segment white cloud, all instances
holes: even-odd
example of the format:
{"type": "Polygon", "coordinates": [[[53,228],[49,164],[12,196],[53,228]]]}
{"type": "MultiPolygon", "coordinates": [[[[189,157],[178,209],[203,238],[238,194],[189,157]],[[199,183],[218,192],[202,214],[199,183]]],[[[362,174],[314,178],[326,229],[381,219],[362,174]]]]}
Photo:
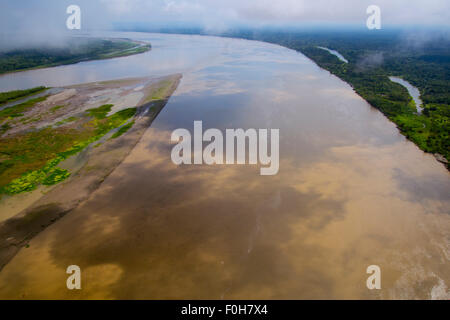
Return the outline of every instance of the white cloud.
{"type": "MultiPolygon", "coordinates": [[[[132,18],[141,21],[152,19],[163,20],[168,18],[186,21],[200,22],[204,20],[214,20],[219,23],[228,22],[258,23],[285,22],[332,22],[364,24],[366,17],[366,8],[373,3],[380,6],[385,24],[449,24],[450,18],[450,0],[430,0],[426,1],[420,0],[322,0],[99,0],[111,14],[113,19],[128,19],[132,18]]],[[[91,0],[91,4],[99,1],[91,0]]]]}
{"type": "Polygon", "coordinates": [[[222,30],[237,24],[255,25],[286,24],[292,25],[306,23],[344,23],[364,25],[367,18],[366,11],[367,6],[374,4],[380,6],[383,26],[391,24],[437,24],[449,26],[450,16],[450,0],[333,0],[75,0],[2,0],[0,6],[0,32],[17,31],[34,32],[51,33],[59,28],[64,29],[66,16],[65,9],[68,5],[75,3],[82,8],[82,22],[85,29],[109,28],[113,22],[153,22],[161,25],[176,22],[185,23],[190,22],[202,25],[208,29],[218,29],[222,30]]]}
{"type": "Polygon", "coordinates": [[[120,15],[122,14],[131,12],[132,10],[133,5],[135,1],[123,0],[100,0],[101,3],[107,7],[109,11],[115,14],[120,15]]]}

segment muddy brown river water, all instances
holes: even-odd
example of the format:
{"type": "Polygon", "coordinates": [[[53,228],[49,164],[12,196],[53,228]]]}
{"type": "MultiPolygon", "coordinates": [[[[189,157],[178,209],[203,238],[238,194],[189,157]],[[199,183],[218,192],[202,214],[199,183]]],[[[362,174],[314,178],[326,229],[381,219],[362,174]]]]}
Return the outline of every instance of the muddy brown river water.
{"type": "Polygon", "coordinates": [[[111,35],[151,41],[154,50],[137,56],[18,73],[0,77],[0,91],[39,85],[62,86],[78,83],[129,77],[183,73],[182,82],[164,109],[131,153],[91,196],[89,200],[38,235],[0,273],[0,298],[123,299],[164,299],[168,298],[235,299],[335,299],[450,298],[450,176],[444,166],[403,137],[392,123],[353,92],[350,86],[320,68],[300,53],[279,46],[252,41],[210,37],[134,33],[111,35]],[[176,128],[192,129],[194,120],[202,120],[204,128],[280,128],[280,170],[276,176],[260,176],[258,166],[225,165],[221,166],[194,165],[178,166],[172,164],[170,134],[176,128]],[[66,267],[77,264],[82,270],[82,290],[70,291],[66,288],[66,267]],[[377,264],[381,269],[381,290],[368,290],[366,267],[377,264]]]}

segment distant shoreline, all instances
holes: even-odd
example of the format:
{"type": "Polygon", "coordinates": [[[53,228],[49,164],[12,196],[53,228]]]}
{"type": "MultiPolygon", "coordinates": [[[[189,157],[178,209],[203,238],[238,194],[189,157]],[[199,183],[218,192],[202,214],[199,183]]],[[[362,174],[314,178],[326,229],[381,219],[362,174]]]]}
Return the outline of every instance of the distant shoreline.
{"type": "MultiPolygon", "coordinates": [[[[150,43],[128,39],[118,38],[111,39],[107,38],[87,38],[87,39],[99,41],[109,41],[116,44],[120,42],[129,46],[130,47],[111,49],[114,51],[103,50],[105,51],[97,51],[89,56],[85,56],[83,55],[78,57],[74,56],[67,56],[67,59],[52,63],[40,64],[34,66],[6,71],[0,71],[0,77],[1,76],[21,72],[48,68],[66,65],[76,64],[82,62],[100,60],[104,60],[134,55],[150,51],[152,47],[150,43]]],[[[5,53],[0,53],[0,70],[2,69],[2,64],[9,63],[8,61],[4,62],[5,56],[11,54],[11,52],[7,52],[5,53]]],[[[17,52],[32,54],[32,49],[28,50],[19,51],[17,52]]]]}

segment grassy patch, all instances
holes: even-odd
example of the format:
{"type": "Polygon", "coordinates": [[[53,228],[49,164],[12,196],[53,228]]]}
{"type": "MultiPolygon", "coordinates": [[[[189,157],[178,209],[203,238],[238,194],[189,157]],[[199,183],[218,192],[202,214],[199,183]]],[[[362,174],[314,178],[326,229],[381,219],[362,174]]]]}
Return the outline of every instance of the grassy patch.
{"type": "Polygon", "coordinates": [[[112,135],[111,139],[114,139],[119,137],[125,133],[133,126],[135,122],[133,121],[129,123],[120,127],[118,131],[112,135]]]}
{"type": "Polygon", "coordinates": [[[48,186],[53,185],[65,180],[66,179],[71,175],[68,171],[68,170],[57,168],[53,168],[53,169],[47,176],[43,181],[42,184],[48,186]]]}
{"type": "Polygon", "coordinates": [[[0,95],[0,105],[3,104],[27,97],[28,96],[39,93],[47,89],[46,87],[40,86],[41,87],[30,88],[32,89],[21,90],[17,90],[6,92],[1,92],[0,95]]]}
{"type": "Polygon", "coordinates": [[[112,105],[107,105],[99,108],[90,110],[89,115],[95,118],[81,124],[82,129],[54,128],[47,128],[0,140],[0,192],[11,195],[36,189],[39,184],[52,185],[66,179],[70,176],[69,172],[57,167],[60,162],[79,152],[92,143],[98,140],[111,130],[123,125],[136,114],[136,108],[122,110],[108,117],[105,116],[111,109],[112,105]]]}
{"type": "Polygon", "coordinates": [[[56,106],[51,108],[50,111],[52,114],[54,113],[65,106],[61,105],[58,105],[56,106]]]}
{"type": "Polygon", "coordinates": [[[97,119],[102,119],[106,118],[106,115],[112,110],[110,109],[114,106],[111,104],[105,104],[107,105],[103,105],[97,108],[92,109],[88,109],[87,112],[89,115],[97,119]]]}
{"type": "Polygon", "coordinates": [[[0,164],[0,174],[0,187],[4,187],[9,183],[17,179],[6,191],[6,193],[15,193],[19,190],[26,191],[32,190],[36,185],[31,186],[33,181],[37,181],[46,176],[39,172],[32,172],[45,166],[47,162],[57,157],[59,153],[73,146],[74,141],[87,139],[90,135],[89,131],[84,131],[46,128],[38,131],[34,131],[24,134],[0,140],[0,153],[5,158],[0,164]]]}
{"type": "Polygon", "coordinates": [[[68,118],[67,118],[63,120],[56,123],[57,127],[58,126],[68,123],[73,122],[79,119],[76,117],[70,117],[68,118]]]}
{"type": "Polygon", "coordinates": [[[20,122],[24,124],[32,123],[33,122],[37,122],[41,120],[42,118],[43,117],[39,115],[39,116],[32,118],[24,118],[20,119],[20,122]]]}
{"type": "Polygon", "coordinates": [[[2,124],[0,127],[0,134],[3,134],[10,129],[11,129],[11,127],[9,123],[4,123],[6,124],[2,124]]]}
{"type": "Polygon", "coordinates": [[[38,103],[46,100],[47,97],[41,97],[37,98],[31,99],[23,103],[10,107],[0,110],[0,121],[4,121],[5,119],[12,118],[22,117],[26,111],[30,110],[32,108],[38,103]]]}
{"type": "Polygon", "coordinates": [[[93,122],[96,128],[96,135],[103,135],[115,128],[117,128],[124,124],[128,119],[132,117],[136,114],[137,108],[128,108],[130,109],[125,109],[118,112],[105,119],[95,119],[93,122]]]}
{"type": "Polygon", "coordinates": [[[171,86],[173,82],[169,80],[167,80],[162,82],[156,87],[151,88],[153,89],[148,93],[149,98],[146,99],[145,103],[156,100],[160,100],[165,99],[168,95],[171,86]]]}

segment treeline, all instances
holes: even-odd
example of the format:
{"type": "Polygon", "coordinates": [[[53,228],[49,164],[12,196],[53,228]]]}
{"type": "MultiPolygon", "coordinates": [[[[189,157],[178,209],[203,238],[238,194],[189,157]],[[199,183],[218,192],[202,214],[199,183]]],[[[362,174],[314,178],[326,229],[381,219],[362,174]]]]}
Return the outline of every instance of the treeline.
{"type": "Polygon", "coordinates": [[[72,38],[60,47],[55,47],[14,50],[6,52],[0,52],[0,74],[15,71],[23,70],[40,67],[49,67],[53,66],[77,63],[82,61],[108,58],[144,52],[149,50],[150,46],[141,46],[134,41],[122,39],[113,40],[81,38],[72,38]],[[132,51],[136,47],[136,52],[132,51]]]}
{"type": "Polygon", "coordinates": [[[425,151],[442,155],[450,161],[450,55],[450,41],[448,37],[435,36],[424,42],[415,41],[401,32],[379,31],[368,31],[358,32],[354,31],[338,32],[325,31],[311,32],[247,31],[232,31],[225,36],[238,37],[275,43],[301,52],[321,66],[350,84],[359,95],[397,124],[401,132],[425,151]],[[422,114],[417,114],[415,105],[406,89],[402,86],[389,80],[389,76],[400,76],[418,88],[425,108],[422,114]],[[335,56],[317,47],[319,46],[336,50],[347,59],[349,63],[342,62],[335,56]]]}

